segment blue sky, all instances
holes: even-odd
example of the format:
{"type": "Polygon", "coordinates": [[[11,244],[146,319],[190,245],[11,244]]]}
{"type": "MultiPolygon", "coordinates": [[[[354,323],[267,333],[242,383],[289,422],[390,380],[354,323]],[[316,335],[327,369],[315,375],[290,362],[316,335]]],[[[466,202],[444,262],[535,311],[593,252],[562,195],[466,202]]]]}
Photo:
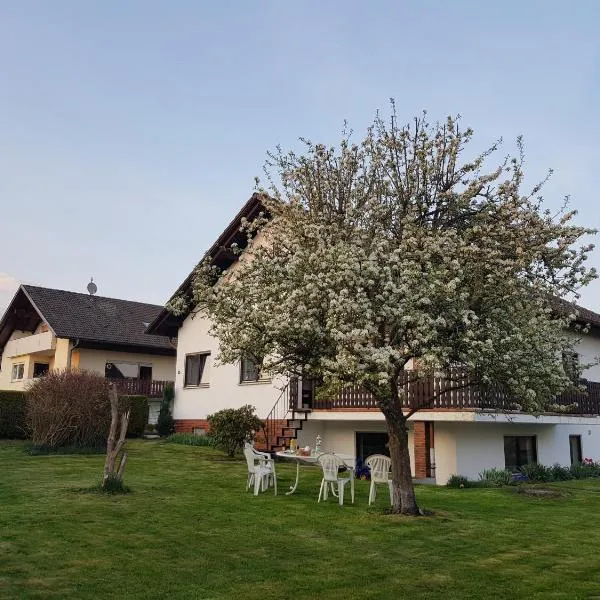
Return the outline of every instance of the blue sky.
{"type": "MultiPolygon", "coordinates": [[[[92,274],[101,294],[163,304],[252,192],[254,175],[260,175],[266,151],[278,144],[293,148],[299,135],[330,143],[337,140],[344,118],[359,133],[393,95],[400,115],[407,120],[425,108],[433,119],[459,113],[476,132],[475,143],[480,150],[503,136],[507,153],[518,133],[526,137],[528,176],[537,181],[550,166],[557,171],[545,194],[550,207],[559,206],[565,194],[570,194],[580,223],[600,228],[595,176],[600,162],[600,41],[597,32],[600,4],[592,0],[576,2],[375,1],[194,1],[106,0],[94,3],[77,0],[0,0],[0,312],[4,309],[19,281],[83,292],[92,274]]],[[[584,291],[583,304],[600,311],[600,282],[584,291]]],[[[591,256],[591,263],[600,268],[599,250],[591,256]]]]}

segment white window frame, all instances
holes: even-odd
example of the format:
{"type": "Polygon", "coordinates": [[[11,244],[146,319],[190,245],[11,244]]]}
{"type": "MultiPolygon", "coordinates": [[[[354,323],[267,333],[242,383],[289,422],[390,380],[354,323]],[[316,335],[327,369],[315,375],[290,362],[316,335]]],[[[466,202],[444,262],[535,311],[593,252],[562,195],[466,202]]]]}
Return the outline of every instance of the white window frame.
{"type": "Polygon", "coordinates": [[[14,363],[12,364],[11,375],[11,381],[21,381],[25,379],[25,365],[24,361],[19,363],[14,363]],[[20,367],[21,375],[20,377],[14,375],[19,371],[18,367],[20,367]]]}

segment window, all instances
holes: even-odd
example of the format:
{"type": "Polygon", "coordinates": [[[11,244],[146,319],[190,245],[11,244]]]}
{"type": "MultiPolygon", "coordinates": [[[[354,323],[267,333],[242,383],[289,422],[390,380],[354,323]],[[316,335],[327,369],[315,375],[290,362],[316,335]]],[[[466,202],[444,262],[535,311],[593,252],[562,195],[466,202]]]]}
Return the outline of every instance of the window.
{"type": "Polygon", "coordinates": [[[143,364],[119,361],[111,361],[105,363],[105,377],[111,379],[152,379],[152,364],[143,364]]]}
{"type": "Polygon", "coordinates": [[[569,437],[570,455],[571,465],[580,464],[583,462],[581,435],[570,435],[569,437]]]}
{"type": "Polygon", "coordinates": [[[577,383],[579,379],[581,374],[581,370],[579,360],[579,356],[577,352],[571,351],[562,351],[562,363],[565,374],[573,383],[577,383]]]}
{"type": "Polygon", "coordinates": [[[45,375],[49,372],[49,364],[47,363],[34,363],[33,376],[35,378],[41,377],[45,375]]]}
{"type": "Polygon", "coordinates": [[[381,454],[389,456],[388,439],[388,434],[385,432],[356,432],[356,458],[364,461],[369,456],[373,454],[381,454]]]}
{"type": "Polygon", "coordinates": [[[260,367],[259,363],[252,359],[248,358],[241,359],[240,382],[247,382],[258,381],[260,378],[260,367]]]}
{"type": "Polygon", "coordinates": [[[536,436],[504,436],[504,442],[505,464],[506,469],[513,471],[517,471],[521,467],[526,464],[537,463],[536,436]]]}
{"type": "Polygon", "coordinates": [[[203,376],[207,358],[211,353],[199,353],[197,354],[186,355],[185,364],[185,371],[184,386],[198,386],[202,383],[202,378],[203,376]]]}
{"type": "Polygon", "coordinates": [[[13,364],[12,369],[12,377],[11,375],[12,380],[22,380],[24,377],[24,363],[16,363],[18,364],[13,364]]]}

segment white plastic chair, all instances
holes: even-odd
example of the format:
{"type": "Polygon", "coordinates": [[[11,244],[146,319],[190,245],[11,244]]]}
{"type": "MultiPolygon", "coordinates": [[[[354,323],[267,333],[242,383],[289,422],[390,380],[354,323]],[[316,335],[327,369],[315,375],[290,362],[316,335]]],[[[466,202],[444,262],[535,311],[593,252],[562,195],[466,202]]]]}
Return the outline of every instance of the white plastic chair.
{"type": "Polygon", "coordinates": [[[390,502],[393,506],[393,483],[390,477],[391,463],[391,459],[384,455],[377,454],[369,456],[365,461],[365,464],[369,467],[371,480],[368,505],[371,505],[376,500],[376,484],[387,484],[389,488],[390,498],[390,502]]]}
{"type": "Polygon", "coordinates": [[[323,471],[323,477],[320,488],[318,502],[322,499],[327,501],[328,493],[328,488],[330,484],[337,484],[338,499],[341,507],[343,505],[344,495],[344,487],[349,481],[351,488],[351,499],[354,504],[354,472],[353,468],[349,466],[339,457],[331,453],[326,453],[319,456],[317,460],[323,471]],[[349,471],[349,476],[345,477],[340,477],[338,469],[345,466],[349,471]]]}
{"type": "Polygon", "coordinates": [[[262,491],[266,491],[272,482],[274,489],[274,494],[277,495],[277,481],[274,461],[269,454],[255,450],[251,443],[244,443],[244,455],[247,461],[248,473],[246,491],[253,485],[254,495],[257,496],[262,485],[262,491]]]}

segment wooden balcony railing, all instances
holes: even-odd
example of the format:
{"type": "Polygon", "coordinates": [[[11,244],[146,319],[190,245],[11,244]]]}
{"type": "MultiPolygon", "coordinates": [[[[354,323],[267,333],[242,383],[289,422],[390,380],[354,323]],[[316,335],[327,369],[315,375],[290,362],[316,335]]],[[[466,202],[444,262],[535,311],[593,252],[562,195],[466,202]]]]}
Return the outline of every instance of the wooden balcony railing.
{"type": "MultiPolygon", "coordinates": [[[[508,397],[499,390],[487,388],[483,389],[473,385],[469,385],[466,377],[462,379],[455,377],[451,380],[440,377],[415,378],[415,374],[407,371],[400,379],[399,386],[404,392],[403,409],[408,410],[416,408],[423,408],[427,410],[478,410],[521,411],[518,399],[508,397]]],[[[556,407],[547,411],[579,415],[600,415],[600,383],[582,380],[581,384],[587,389],[585,393],[566,392],[556,397],[552,402],[556,407]]],[[[359,386],[350,386],[342,390],[337,396],[326,399],[312,398],[312,408],[329,410],[350,409],[378,409],[378,403],[369,392],[359,386]]]]}
{"type": "Polygon", "coordinates": [[[164,390],[167,384],[171,384],[175,383],[171,381],[127,378],[109,378],[110,381],[116,384],[118,393],[124,395],[142,395],[151,398],[161,398],[164,390]]]}

